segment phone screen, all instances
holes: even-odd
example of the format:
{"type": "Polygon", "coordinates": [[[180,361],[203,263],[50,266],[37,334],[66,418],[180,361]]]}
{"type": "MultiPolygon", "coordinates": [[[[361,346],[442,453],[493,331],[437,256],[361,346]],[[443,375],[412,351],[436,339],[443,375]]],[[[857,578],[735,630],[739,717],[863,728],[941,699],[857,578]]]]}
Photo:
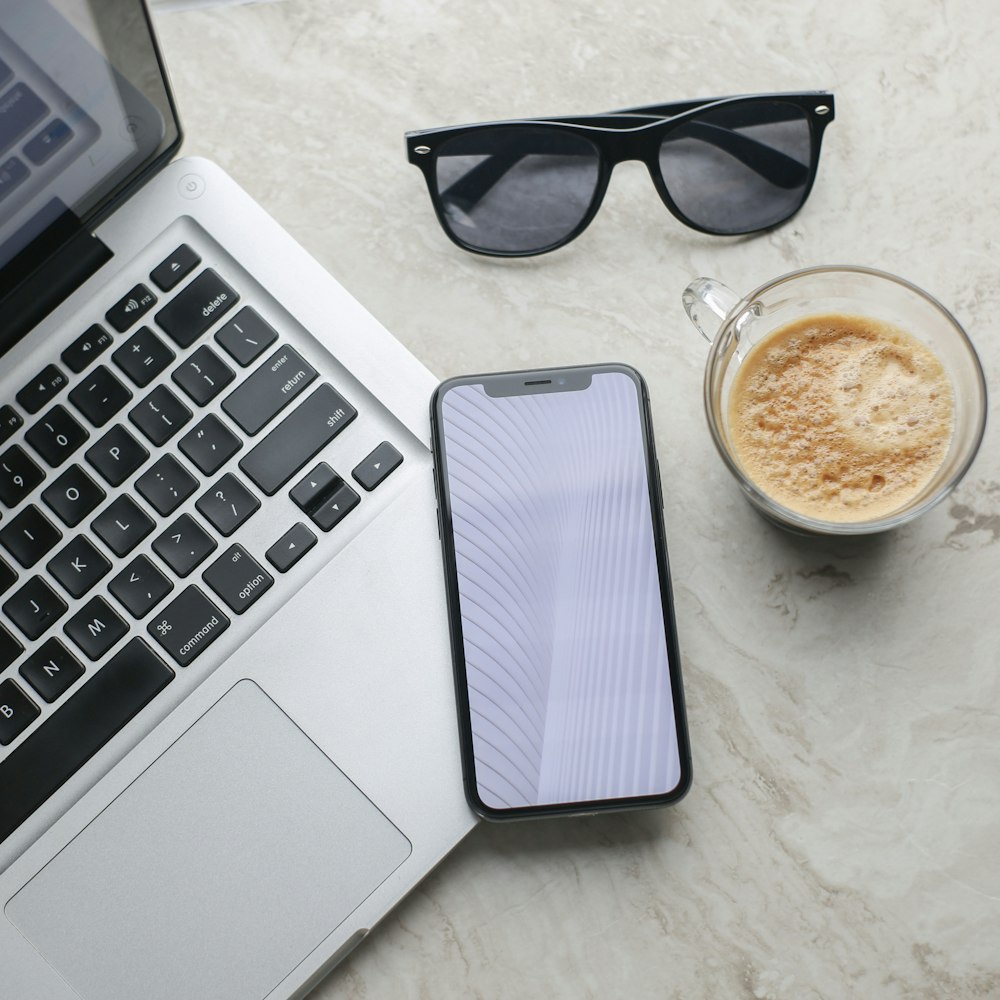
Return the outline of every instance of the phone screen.
{"type": "Polygon", "coordinates": [[[453,641],[466,753],[466,780],[487,812],[681,795],[687,783],[683,714],[661,523],[651,501],[652,454],[638,375],[621,365],[499,376],[442,387],[437,400],[436,428],[446,560],[450,574],[453,641]]]}

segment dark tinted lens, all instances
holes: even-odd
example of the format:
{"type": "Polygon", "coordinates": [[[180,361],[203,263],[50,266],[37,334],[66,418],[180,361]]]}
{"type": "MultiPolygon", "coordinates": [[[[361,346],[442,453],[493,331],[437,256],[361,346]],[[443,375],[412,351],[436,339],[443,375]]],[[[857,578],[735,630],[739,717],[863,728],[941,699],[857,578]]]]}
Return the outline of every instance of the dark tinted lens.
{"type": "Polygon", "coordinates": [[[810,126],[805,110],[794,105],[773,101],[758,101],[716,108],[688,121],[667,135],[659,151],[660,172],[670,195],[680,212],[695,225],[719,234],[739,234],[763,229],[785,220],[799,208],[806,197],[812,172],[810,126]]]}
{"type": "Polygon", "coordinates": [[[500,127],[473,131],[450,140],[440,146],[436,163],[436,181],[446,224],[462,242],[480,250],[503,253],[530,253],[547,249],[569,237],[586,216],[596,191],[599,175],[599,152],[591,142],[561,129],[542,127],[500,127]]]}

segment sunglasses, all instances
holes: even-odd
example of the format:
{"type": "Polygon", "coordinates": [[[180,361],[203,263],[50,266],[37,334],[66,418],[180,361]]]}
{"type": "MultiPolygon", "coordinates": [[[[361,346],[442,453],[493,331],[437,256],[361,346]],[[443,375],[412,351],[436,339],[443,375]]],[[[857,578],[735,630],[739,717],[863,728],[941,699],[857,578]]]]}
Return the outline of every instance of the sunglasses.
{"type": "Polygon", "coordinates": [[[462,248],[476,253],[505,257],[537,255],[557,249],[578,236],[593,219],[603,199],[613,167],[626,159],[643,161],[664,204],[679,221],[700,232],[717,235],[741,235],[766,230],[788,220],[804,203],[815,181],[823,132],[834,116],[833,93],[817,91],[800,94],[749,95],[642,107],[594,116],[503,121],[417,131],[405,134],[409,160],[423,171],[435,212],[446,234],[462,248]]]}

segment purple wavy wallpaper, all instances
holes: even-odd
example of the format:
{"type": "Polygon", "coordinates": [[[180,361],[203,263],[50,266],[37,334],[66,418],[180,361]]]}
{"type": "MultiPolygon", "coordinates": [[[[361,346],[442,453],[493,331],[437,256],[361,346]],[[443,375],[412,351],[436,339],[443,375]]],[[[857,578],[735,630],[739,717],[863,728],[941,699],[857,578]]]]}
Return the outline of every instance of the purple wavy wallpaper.
{"type": "Polygon", "coordinates": [[[587,390],[492,398],[478,385],[453,387],[443,401],[443,424],[454,531],[478,789],[484,804],[498,808],[665,793],[678,785],[680,770],[636,385],[623,373],[598,373],[587,390]]]}

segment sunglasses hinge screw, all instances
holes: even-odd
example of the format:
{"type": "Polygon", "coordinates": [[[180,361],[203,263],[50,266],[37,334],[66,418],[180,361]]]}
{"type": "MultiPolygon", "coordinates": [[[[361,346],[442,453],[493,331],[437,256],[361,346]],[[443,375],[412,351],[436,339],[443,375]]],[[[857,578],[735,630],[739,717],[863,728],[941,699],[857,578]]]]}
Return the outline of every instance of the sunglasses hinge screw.
{"type": "Polygon", "coordinates": [[[417,154],[423,155],[431,152],[430,147],[423,145],[414,148],[414,152],[417,154]]]}
{"type": "Polygon", "coordinates": [[[829,106],[825,105],[818,105],[813,111],[818,115],[824,115],[829,114],[830,110],[829,106]]]}

